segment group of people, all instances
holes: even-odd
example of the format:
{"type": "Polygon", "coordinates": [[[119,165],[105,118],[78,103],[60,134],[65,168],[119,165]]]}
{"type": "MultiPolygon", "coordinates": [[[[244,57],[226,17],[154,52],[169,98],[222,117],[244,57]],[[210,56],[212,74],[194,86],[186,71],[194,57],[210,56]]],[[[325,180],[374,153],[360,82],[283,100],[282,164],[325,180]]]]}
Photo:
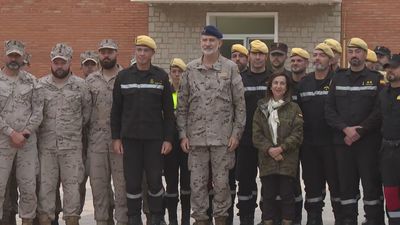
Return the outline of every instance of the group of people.
{"type": "Polygon", "coordinates": [[[364,225],[384,225],[384,195],[386,202],[386,210],[390,225],[400,224],[400,151],[400,55],[392,55],[386,47],[378,47],[372,52],[361,38],[351,38],[346,47],[349,69],[339,69],[339,61],[344,51],[339,42],[330,38],[315,46],[311,54],[300,48],[289,49],[285,43],[274,43],[270,46],[259,40],[252,40],[248,49],[239,43],[231,47],[231,59],[224,58],[219,52],[224,35],[214,26],[205,26],[200,35],[200,47],[203,55],[187,64],[180,58],[172,59],[168,73],[151,63],[158,46],[150,36],[143,35],[136,37],[134,62],[124,70],[117,62],[119,46],[111,39],[101,40],[97,51],[87,51],[81,54],[81,65],[85,80],[76,76],[71,72],[72,48],[64,43],[57,44],[50,53],[51,73],[38,79],[24,70],[26,57],[25,46],[20,41],[12,40],[5,43],[4,67],[0,71],[0,214],[2,225],[14,224],[17,211],[24,225],[38,224],[43,225],[57,224],[60,211],[67,225],[78,225],[83,208],[86,181],[89,177],[93,195],[94,217],[97,225],[116,225],[141,225],[144,210],[149,225],[163,224],[166,210],[169,225],[190,225],[190,216],[194,218],[196,225],[233,225],[237,181],[237,206],[241,225],[254,225],[257,205],[262,211],[261,225],[297,225],[302,223],[303,196],[300,181],[301,176],[305,186],[304,208],[307,212],[307,225],[323,225],[322,211],[328,183],[335,225],[357,225],[360,179],[362,185],[365,216],[364,225]],[[177,205],[181,202],[181,220],[178,224],[177,205]],[[258,198],[257,175],[261,181],[261,194],[258,198]],[[291,71],[285,69],[285,63],[289,57],[291,71]],[[60,184],[63,189],[62,208],[59,193],[60,184]],[[316,71],[306,73],[311,62],[316,71]],[[18,210],[15,203],[18,196],[16,185],[19,190],[18,210]],[[162,179],[163,174],[167,183],[164,190],[162,179]]]}

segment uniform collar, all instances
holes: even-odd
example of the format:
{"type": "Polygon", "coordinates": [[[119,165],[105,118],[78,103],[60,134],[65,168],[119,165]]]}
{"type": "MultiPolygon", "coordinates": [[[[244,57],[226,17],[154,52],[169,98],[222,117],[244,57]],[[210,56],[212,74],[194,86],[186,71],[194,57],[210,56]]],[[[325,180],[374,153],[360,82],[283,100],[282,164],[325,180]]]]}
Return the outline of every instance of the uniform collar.
{"type": "MultiPolygon", "coordinates": [[[[358,73],[362,76],[367,76],[367,74],[368,70],[366,66],[364,66],[363,70],[359,71],[360,72],[356,72],[354,73],[358,73]]],[[[351,68],[348,68],[346,72],[345,71],[345,75],[350,76],[351,76],[352,72],[351,68]]]]}
{"type": "MultiPolygon", "coordinates": [[[[94,76],[101,79],[105,80],[103,74],[103,68],[100,69],[95,72],[94,71],[94,76]]],[[[117,74],[116,74],[109,80],[115,79],[118,73],[119,72],[123,69],[122,66],[121,67],[118,63],[117,66],[118,69],[117,74]]]]}
{"type": "Polygon", "coordinates": [[[203,56],[197,60],[196,59],[196,63],[195,68],[199,70],[208,70],[213,69],[211,70],[221,71],[222,69],[222,62],[223,58],[221,54],[220,54],[217,60],[212,66],[212,68],[208,68],[206,67],[202,64],[203,58],[203,56]]]}
{"type": "MultiPolygon", "coordinates": [[[[153,64],[151,64],[149,69],[149,73],[152,74],[158,73],[157,72],[157,70],[153,64]]],[[[139,71],[137,67],[137,66],[136,62],[135,64],[134,64],[129,68],[135,73],[139,71]]]]}
{"type": "MultiPolygon", "coordinates": [[[[53,74],[49,74],[46,78],[45,82],[53,86],[58,88],[56,83],[54,82],[53,77],[54,75],[53,74]]],[[[69,85],[73,83],[74,77],[75,76],[71,71],[68,76],[67,81],[63,86],[63,87],[69,85]]]]}

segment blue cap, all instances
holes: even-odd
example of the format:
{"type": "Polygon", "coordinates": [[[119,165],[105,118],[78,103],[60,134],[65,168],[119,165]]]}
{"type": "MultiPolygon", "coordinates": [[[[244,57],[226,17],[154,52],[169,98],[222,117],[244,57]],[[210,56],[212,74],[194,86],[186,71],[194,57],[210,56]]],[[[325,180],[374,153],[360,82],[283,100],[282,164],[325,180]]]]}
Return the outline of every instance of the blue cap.
{"type": "Polygon", "coordinates": [[[207,25],[207,27],[206,25],[201,33],[203,35],[213,36],[219,39],[222,39],[223,37],[223,35],[215,26],[211,25],[207,25]]]}

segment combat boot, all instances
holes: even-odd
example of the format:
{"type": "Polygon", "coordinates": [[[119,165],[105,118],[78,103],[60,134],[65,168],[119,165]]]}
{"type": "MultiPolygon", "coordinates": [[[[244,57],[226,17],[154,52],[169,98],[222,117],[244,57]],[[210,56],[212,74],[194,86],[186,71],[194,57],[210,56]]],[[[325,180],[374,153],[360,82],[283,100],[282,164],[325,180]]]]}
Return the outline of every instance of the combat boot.
{"type": "Polygon", "coordinates": [[[65,219],[66,225],[79,225],[79,217],[73,216],[69,216],[71,217],[66,217],[65,219]]]}
{"type": "Polygon", "coordinates": [[[33,225],[33,219],[22,219],[22,224],[20,225],[33,225]]]}
{"type": "Polygon", "coordinates": [[[46,215],[39,215],[39,221],[40,225],[51,225],[51,219],[46,215]]]}
{"type": "Polygon", "coordinates": [[[215,225],[226,225],[227,217],[225,216],[221,216],[219,217],[215,217],[215,225]]]}
{"type": "Polygon", "coordinates": [[[284,225],[291,225],[294,223],[292,222],[294,221],[290,220],[283,219],[281,224],[284,225]]]}

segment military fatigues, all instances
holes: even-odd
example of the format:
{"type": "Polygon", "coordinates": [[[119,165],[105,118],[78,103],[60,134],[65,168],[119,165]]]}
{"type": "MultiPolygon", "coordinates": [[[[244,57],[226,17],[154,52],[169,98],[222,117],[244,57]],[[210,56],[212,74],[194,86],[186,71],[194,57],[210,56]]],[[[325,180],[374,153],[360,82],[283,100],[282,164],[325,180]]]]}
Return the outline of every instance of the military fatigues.
{"type": "Polygon", "coordinates": [[[378,169],[378,152],[380,144],[379,123],[379,117],[374,109],[379,91],[379,77],[377,72],[372,72],[366,68],[359,72],[352,72],[351,69],[341,70],[333,77],[326,102],[325,109],[325,115],[327,123],[333,128],[333,139],[337,160],[338,172],[340,188],[340,196],[342,207],[341,211],[344,219],[349,224],[356,224],[358,211],[357,203],[359,198],[359,183],[360,177],[362,182],[364,195],[364,209],[367,220],[376,224],[383,224],[383,211],[381,181],[378,169]],[[361,137],[358,141],[349,146],[344,143],[345,134],[342,130],[346,127],[360,125],[362,128],[357,130],[361,137]]]}
{"type": "Polygon", "coordinates": [[[400,167],[400,88],[387,87],[382,90],[379,95],[380,109],[382,117],[382,133],[383,139],[381,153],[381,171],[386,202],[387,213],[389,220],[389,225],[400,225],[400,179],[399,175],[400,167]]]}
{"type": "Polygon", "coordinates": [[[93,196],[93,202],[95,210],[95,220],[107,222],[109,214],[108,211],[113,197],[110,192],[111,175],[113,179],[115,198],[115,216],[117,221],[121,223],[128,223],[127,212],[125,182],[123,171],[123,156],[113,152],[112,145],[110,125],[110,115],[112,104],[112,95],[115,79],[114,77],[107,81],[103,75],[101,69],[89,75],[86,80],[88,86],[92,97],[92,107],[90,120],[88,128],[88,157],[89,173],[93,196]]]}
{"type": "Polygon", "coordinates": [[[253,146],[252,137],[252,130],[253,116],[256,109],[258,100],[259,100],[265,97],[267,88],[267,81],[270,75],[269,71],[265,71],[261,73],[253,73],[250,69],[241,74],[245,91],[244,95],[246,104],[246,123],[242,138],[241,137],[239,148],[237,149],[236,178],[238,181],[239,190],[238,191],[238,202],[237,207],[239,211],[240,220],[247,224],[252,224],[254,221],[254,213],[257,206],[256,202],[257,200],[257,186],[256,179],[258,171],[257,169],[258,159],[258,154],[257,149],[253,146]]]}
{"type": "Polygon", "coordinates": [[[175,123],[172,96],[167,73],[160,68],[152,65],[148,71],[139,71],[135,63],[130,67],[119,72],[114,85],[113,94],[113,104],[111,114],[111,130],[113,139],[121,139],[124,151],[123,157],[128,209],[128,217],[133,217],[137,218],[141,215],[142,193],[142,182],[143,170],[145,171],[148,187],[148,198],[149,210],[158,225],[162,209],[162,198],[164,191],[162,184],[162,159],[161,150],[163,142],[166,141],[173,143],[173,135],[175,123]]]}
{"type": "Polygon", "coordinates": [[[36,140],[36,131],[42,119],[40,104],[38,96],[38,87],[36,79],[34,76],[24,71],[19,72],[16,80],[11,79],[0,70],[0,130],[1,128],[0,138],[0,219],[3,215],[3,205],[7,183],[12,169],[14,160],[16,164],[16,178],[20,193],[19,216],[24,219],[34,219],[36,214],[37,199],[35,190],[36,186],[36,176],[38,172],[37,144],[36,140]],[[13,131],[21,132],[25,129],[29,130],[31,134],[23,147],[18,149],[10,146],[10,136],[13,131]]]}
{"type": "Polygon", "coordinates": [[[333,72],[329,72],[325,79],[317,80],[314,72],[308,75],[298,84],[298,103],[304,115],[304,139],[300,154],[302,169],[302,174],[305,185],[306,196],[305,207],[308,213],[308,220],[316,219],[316,217],[321,218],[322,209],[324,205],[326,183],[328,183],[330,192],[333,211],[335,215],[335,219],[338,220],[340,204],[336,159],[333,148],[332,137],[332,131],[325,119],[324,108],[333,72]]]}
{"type": "Polygon", "coordinates": [[[43,99],[43,121],[39,128],[38,137],[40,168],[40,179],[39,202],[38,211],[41,217],[46,216],[53,220],[55,215],[55,207],[57,183],[60,178],[64,193],[63,200],[63,216],[65,220],[68,217],[79,217],[80,205],[80,199],[79,186],[83,179],[84,172],[84,168],[82,160],[82,126],[88,122],[90,114],[91,96],[84,80],[70,73],[63,87],[58,88],[53,80],[53,75],[50,74],[40,79],[38,84],[42,87],[40,95],[43,99]]]}
{"type": "Polygon", "coordinates": [[[234,165],[235,152],[228,152],[227,144],[230,137],[234,137],[240,139],[245,123],[245,113],[244,90],[242,81],[238,71],[237,65],[224,57],[220,56],[217,62],[209,69],[202,65],[201,58],[195,60],[188,64],[187,70],[183,73],[179,92],[178,103],[177,121],[180,138],[188,138],[190,143],[189,162],[188,162],[191,173],[191,188],[192,190],[191,201],[193,212],[192,217],[199,221],[203,221],[208,219],[206,212],[209,206],[207,185],[209,178],[209,163],[211,160],[212,178],[214,188],[213,211],[214,217],[224,217],[228,215],[227,211],[231,204],[231,199],[228,179],[229,171],[234,165]]]}

